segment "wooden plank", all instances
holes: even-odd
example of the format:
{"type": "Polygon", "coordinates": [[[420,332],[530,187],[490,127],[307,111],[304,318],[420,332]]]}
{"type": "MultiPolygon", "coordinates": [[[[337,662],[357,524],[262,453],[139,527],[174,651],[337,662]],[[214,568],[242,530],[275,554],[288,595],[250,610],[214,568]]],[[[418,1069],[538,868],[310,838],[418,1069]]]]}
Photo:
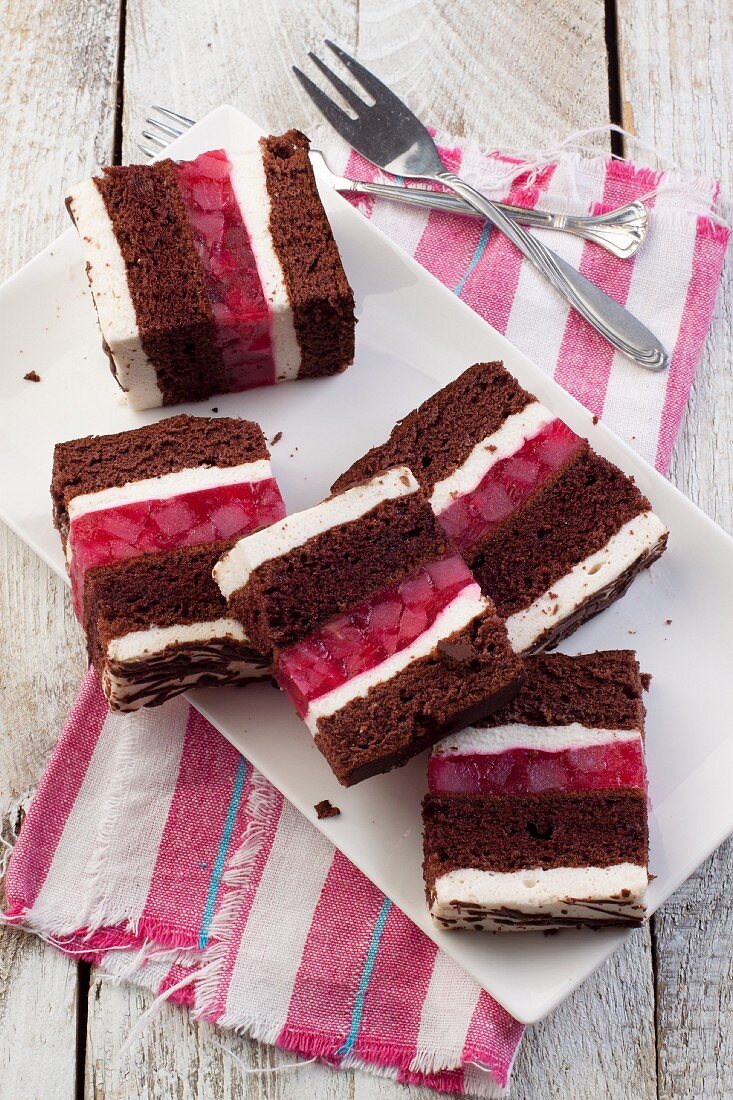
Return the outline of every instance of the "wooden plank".
{"type": "MultiPolygon", "coordinates": [[[[91,7],[82,0],[11,0],[0,9],[0,37],[5,47],[0,58],[0,143],[11,170],[0,175],[0,277],[5,278],[22,265],[69,223],[62,202],[68,186],[110,157],[112,148],[118,14],[118,0],[102,0],[91,7]]],[[[27,797],[39,778],[86,666],[83,642],[63,586],[12,533],[0,527],[0,723],[0,817],[27,797]]],[[[4,1100],[47,1100],[51,1088],[56,1100],[70,1100],[75,1094],[77,965],[51,948],[14,930],[0,934],[0,1097],[4,1100]]]]}
{"type": "Polygon", "coordinates": [[[653,987],[649,929],[645,928],[635,932],[626,945],[551,1016],[526,1032],[515,1067],[511,1100],[532,1100],[547,1096],[588,1100],[656,1100],[655,1039],[653,987]]]}
{"type": "Polygon", "coordinates": [[[235,105],[266,128],[306,127],[311,112],[290,66],[302,62],[308,49],[318,49],[327,34],[353,47],[357,30],[357,0],[328,0],[307,6],[296,0],[221,0],[205,5],[192,2],[177,5],[174,21],[167,4],[145,0],[128,0],[126,33],[123,152],[128,159],[140,159],[136,144],[149,105],[156,102],[197,118],[224,102],[235,105]]]}
{"type": "Polygon", "coordinates": [[[337,1074],[324,1066],[308,1065],[295,1070],[298,1059],[269,1047],[195,1021],[180,1007],[163,1004],[130,1050],[118,1054],[136,1022],[153,1001],[152,994],[128,985],[114,985],[95,974],[91,982],[87,1031],[86,1098],[96,1100],[113,1096],[117,1100],[142,1100],[147,1097],[175,1096],[180,1100],[224,1100],[251,1100],[274,1097],[278,1100],[294,1100],[305,1095],[318,1100],[350,1100],[352,1093],[349,1074],[337,1074]],[[229,1056],[220,1046],[234,1052],[229,1056]]]}
{"type": "Polygon", "coordinates": [[[359,7],[358,58],[378,73],[427,121],[451,134],[467,136],[488,147],[549,148],[572,132],[608,122],[609,107],[603,0],[535,0],[530,4],[507,4],[500,0],[451,0],[361,0],[359,7]]]}
{"type": "MultiPolygon", "coordinates": [[[[727,0],[619,0],[619,23],[625,127],[662,151],[685,170],[719,178],[728,196],[733,190],[733,104],[730,97],[730,59],[733,54],[733,10],[727,0]]],[[[674,896],[654,919],[654,934],[659,1054],[659,1096],[677,1099],[731,1096],[730,1066],[733,1062],[733,1003],[729,946],[733,940],[733,913],[729,885],[733,872],[733,844],[727,843],[674,896]]],[[[730,444],[730,426],[733,421],[733,375],[730,350],[733,343],[733,268],[729,262],[683,430],[673,456],[672,477],[679,487],[726,529],[733,532],[733,449],[730,444]]]]}
{"type": "Polygon", "coordinates": [[[0,1100],[47,1100],[52,1093],[55,1100],[73,1100],[75,1093],[76,1055],[77,968],[75,963],[33,937],[12,929],[0,929],[0,1100]]]}

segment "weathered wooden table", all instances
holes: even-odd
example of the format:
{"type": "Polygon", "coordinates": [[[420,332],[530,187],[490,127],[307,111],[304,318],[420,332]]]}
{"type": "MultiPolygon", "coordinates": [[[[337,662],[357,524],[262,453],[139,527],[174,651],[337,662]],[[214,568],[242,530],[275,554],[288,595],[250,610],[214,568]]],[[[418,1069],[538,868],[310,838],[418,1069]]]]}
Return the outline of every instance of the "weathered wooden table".
{"type": "MultiPolygon", "coordinates": [[[[69,185],[104,163],[134,158],[145,107],[156,101],[197,117],[223,101],[233,103],[273,130],[293,125],[307,129],[312,113],[289,69],[328,34],[356,52],[433,124],[491,145],[549,147],[572,131],[617,122],[691,171],[716,175],[733,190],[733,8],[728,0],[605,0],[484,0],[209,0],[5,0],[0,6],[0,142],[6,167],[0,177],[0,276],[8,276],[66,226],[63,199],[69,185]]],[[[528,1034],[515,1070],[514,1098],[733,1098],[733,907],[730,894],[733,843],[715,853],[642,932],[552,1017],[528,1034]]],[[[210,1100],[264,1098],[423,1100],[433,1093],[312,1065],[288,1074],[248,1075],[212,1042],[212,1031],[171,1006],[164,1008],[127,1056],[115,1058],[129,1028],[151,998],[140,991],[104,984],[94,972],[17,931],[0,933],[0,1100],[79,1100],[83,1098],[210,1100]]],[[[84,650],[65,587],[8,530],[0,529],[3,562],[0,589],[0,813],[12,818],[29,799],[85,670],[84,650]]],[[[733,269],[730,264],[672,470],[675,482],[720,524],[733,529],[733,269]]],[[[224,1040],[251,1065],[269,1070],[293,1060],[248,1040],[224,1040]]]]}

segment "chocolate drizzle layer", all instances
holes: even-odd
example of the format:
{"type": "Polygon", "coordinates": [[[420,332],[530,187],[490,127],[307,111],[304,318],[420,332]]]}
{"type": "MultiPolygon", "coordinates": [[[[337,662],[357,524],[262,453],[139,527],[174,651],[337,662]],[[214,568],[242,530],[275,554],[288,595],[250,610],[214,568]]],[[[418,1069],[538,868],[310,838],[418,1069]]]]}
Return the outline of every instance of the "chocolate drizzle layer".
{"type": "Polygon", "coordinates": [[[452,918],[433,914],[434,921],[444,930],[473,929],[479,931],[493,931],[537,929],[584,928],[598,929],[614,925],[637,926],[642,925],[646,912],[644,904],[635,899],[610,899],[605,902],[590,899],[564,898],[559,913],[544,911],[531,912],[504,906],[485,908],[457,899],[450,904],[456,915],[452,918]],[[581,910],[573,915],[569,910],[576,907],[581,910]]]}
{"type": "Polygon", "coordinates": [[[145,706],[156,706],[192,688],[241,684],[266,677],[268,673],[267,664],[250,647],[230,638],[219,638],[205,643],[197,642],[181,643],[133,661],[118,661],[107,659],[103,665],[101,679],[105,695],[112,711],[133,711],[145,706]]]}

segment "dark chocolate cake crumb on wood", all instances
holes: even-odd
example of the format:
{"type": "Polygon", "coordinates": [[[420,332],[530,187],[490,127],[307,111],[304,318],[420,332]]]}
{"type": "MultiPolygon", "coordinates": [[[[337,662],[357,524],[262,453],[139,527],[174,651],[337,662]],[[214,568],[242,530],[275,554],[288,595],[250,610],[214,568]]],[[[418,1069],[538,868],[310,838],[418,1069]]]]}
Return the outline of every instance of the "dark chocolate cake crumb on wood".
{"type": "Polygon", "coordinates": [[[255,645],[263,651],[288,646],[344,610],[415,571],[424,562],[434,561],[450,551],[451,544],[421,494],[415,493],[395,500],[382,501],[356,523],[345,523],[313,537],[284,556],[269,559],[254,571],[249,583],[231,596],[230,605],[255,645]]]}
{"type": "Polygon", "coordinates": [[[468,458],[477,441],[498,430],[507,417],[520,411],[535,399],[497,362],[475,364],[447,386],[426,400],[420,407],[398,422],[387,441],[373,448],[353,465],[334,483],[332,492],[341,491],[392,466],[408,463],[428,495],[436,483],[444,479],[468,458]]]}
{"type": "Polygon", "coordinates": [[[607,866],[628,862],[646,866],[648,859],[648,826],[645,791],[630,789],[619,790],[551,791],[533,794],[484,796],[429,794],[423,801],[423,814],[426,858],[424,870],[428,893],[433,889],[436,878],[451,871],[467,867],[496,872],[514,872],[532,868],[607,866]]]}
{"type": "Polygon", "coordinates": [[[396,678],[374,686],[365,695],[348,703],[334,714],[320,719],[316,743],[341,783],[347,786],[398,765],[432,745],[444,735],[478,721],[494,709],[506,705],[518,689],[522,672],[521,663],[508,646],[503,625],[490,611],[447,639],[449,652],[437,648],[431,655],[415,660],[396,678]],[[455,658],[456,649],[466,655],[461,661],[455,658]]]}
{"type": "Polygon", "coordinates": [[[535,727],[561,726],[577,722],[589,728],[629,730],[643,730],[645,708],[641,698],[643,683],[635,653],[630,650],[615,650],[569,656],[562,654],[544,654],[526,658],[523,663],[523,679],[519,692],[507,706],[478,725],[488,727],[519,723],[535,727]]]}
{"type": "Polygon", "coordinates": [[[258,425],[251,421],[223,417],[215,419],[182,414],[164,419],[157,423],[110,435],[90,436],[57,444],[55,448],[51,489],[55,525],[62,531],[68,523],[67,506],[72,497],[126,484],[144,478],[157,477],[183,469],[207,466],[230,467],[269,458],[264,436],[258,425]]]}
{"type": "Polygon", "coordinates": [[[103,198],[127,271],[127,280],[145,353],[155,367],[159,386],[166,404],[200,400],[229,388],[221,352],[217,343],[214,317],[206,290],[203,271],[183,200],[178,189],[172,161],[164,160],[151,165],[133,165],[105,168],[95,183],[103,198]]]}
{"type": "Polygon", "coordinates": [[[271,204],[270,229],[274,249],[280,261],[293,314],[293,319],[301,355],[299,378],[333,374],[346,368],[354,359],[354,297],[345,274],[329,222],[320,199],[308,153],[309,140],[297,130],[291,130],[280,136],[263,138],[261,142],[266,182],[271,204]]]}

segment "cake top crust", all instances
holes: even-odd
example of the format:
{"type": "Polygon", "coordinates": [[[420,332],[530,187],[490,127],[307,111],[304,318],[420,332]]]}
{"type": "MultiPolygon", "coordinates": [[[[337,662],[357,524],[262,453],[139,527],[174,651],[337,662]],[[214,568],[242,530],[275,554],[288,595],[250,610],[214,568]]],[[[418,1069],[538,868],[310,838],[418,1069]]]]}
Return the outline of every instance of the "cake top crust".
{"type": "Polygon", "coordinates": [[[332,488],[339,491],[384,469],[408,461],[425,491],[430,494],[434,486],[466,461],[477,443],[497,431],[508,417],[519,412],[536,399],[532,394],[523,389],[499,361],[474,364],[396,424],[387,442],[373,448],[340,476],[332,488]]]}
{"type": "Polygon", "coordinates": [[[156,477],[186,469],[208,466],[228,467],[270,458],[265,439],[260,426],[251,421],[232,418],[205,418],[184,414],[164,419],[157,423],[114,434],[86,437],[57,444],[55,448],[51,489],[55,525],[63,532],[68,524],[68,504],[74,497],[124,485],[142,479],[156,477]]]}
{"type": "Polygon", "coordinates": [[[642,696],[644,685],[636,655],[633,650],[610,650],[572,656],[557,653],[529,656],[523,661],[524,677],[518,693],[508,705],[477,725],[481,728],[491,728],[516,723],[540,727],[568,725],[578,723],[588,728],[631,730],[643,731],[645,712],[642,696]]]}

